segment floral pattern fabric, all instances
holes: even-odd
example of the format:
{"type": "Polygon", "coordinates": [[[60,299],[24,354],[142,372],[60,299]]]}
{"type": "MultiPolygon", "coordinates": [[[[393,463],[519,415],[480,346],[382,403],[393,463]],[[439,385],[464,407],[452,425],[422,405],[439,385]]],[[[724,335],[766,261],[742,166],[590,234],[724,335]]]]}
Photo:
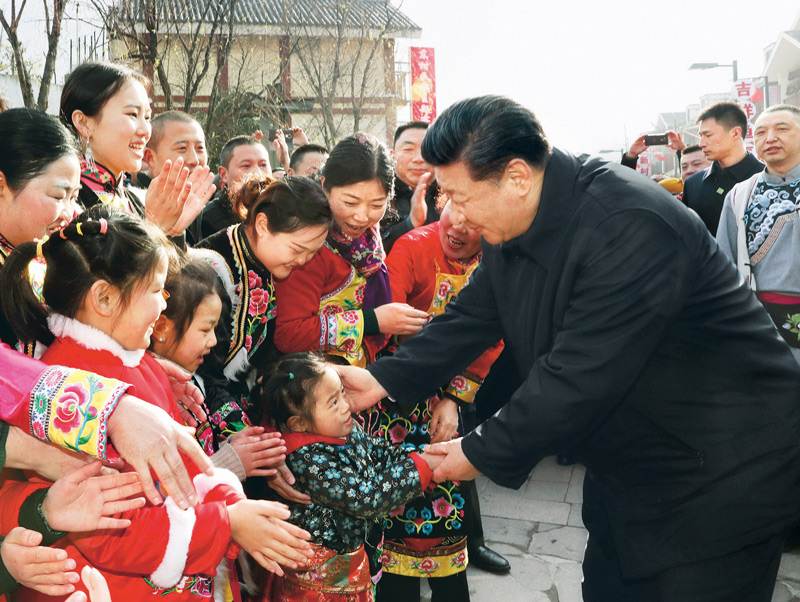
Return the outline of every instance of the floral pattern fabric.
{"type": "Polygon", "coordinates": [[[284,568],[285,576],[278,579],[269,598],[270,602],[373,602],[372,584],[370,578],[368,558],[363,546],[352,552],[339,553],[321,546],[312,545],[313,557],[308,561],[305,570],[299,571],[284,568]]]}
{"type": "Polygon", "coordinates": [[[309,444],[289,453],[285,461],[297,480],[295,487],[302,492],[310,494],[312,505],[295,505],[290,521],[310,532],[314,543],[340,553],[351,552],[362,546],[374,520],[400,507],[422,494],[421,478],[414,461],[407,451],[393,446],[387,441],[367,436],[358,424],[354,424],[350,437],[340,445],[321,442],[309,444]]]}
{"type": "Polygon", "coordinates": [[[113,379],[103,378],[87,372],[56,366],[52,366],[45,371],[31,392],[30,415],[30,433],[38,439],[54,443],[62,447],[108,461],[116,458],[108,455],[108,419],[122,396],[130,386],[113,379]]]}
{"type": "Polygon", "coordinates": [[[350,276],[339,288],[332,292],[323,296],[320,301],[319,317],[321,325],[319,347],[322,351],[345,358],[349,364],[361,367],[365,367],[367,363],[367,354],[362,346],[364,326],[363,314],[361,308],[363,304],[366,281],[363,276],[359,275],[355,268],[351,267],[350,276]]]}

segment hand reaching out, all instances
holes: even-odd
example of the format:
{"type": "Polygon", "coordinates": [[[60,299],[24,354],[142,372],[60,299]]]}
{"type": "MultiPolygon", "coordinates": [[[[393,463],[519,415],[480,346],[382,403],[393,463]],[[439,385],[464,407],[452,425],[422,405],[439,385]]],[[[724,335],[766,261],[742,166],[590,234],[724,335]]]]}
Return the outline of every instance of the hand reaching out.
{"type": "Polygon", "coordinates": [[[388,393],[372,375],[370,372],[362,368],[353,366],[343,366],[335,365],[334,367],[339,375],[345,388],[348,401],[352,412],[359,412],[369,408],[388,395],[388,393]]]}
{"type": "Polygon", "coordinates": [[[20,527],[16,527],[10,531],[0,546],[0,556],[5,567],[16,581],[23,586],[51,596],[64,596],[74,591],[74,583],[78,583],[78,575],[73,571],[76,567],[75,560],[69,559],[65,550],[40,546],[42,534],[20,527]]]}
{"type": "Polygon", "coordinates": [[[89,592],[88,598],[84,592],[78,591],[71,595],[65,602],[87,602],[87,598],[90,602],[112,602],[109,589],[106,581],[102,574],[96,569],[87,565],[81,570],[81,579],[89,592]]]}
{"type": "Polygon", "coordinates": [[[292,128],[293,145],[294,143],[295,148],[305,145],[310,144],[307,136],[302,128],[298,126],[292,128]]]}
{"type": "Polygon", "coordinates": [[[169,378],[174,398],[178,403],[180,413],[187,425],[194,427],[198,426],[196,418],[202,421],[206,420],[207,416],[204,410],[204,397],[199,388],[192,383],[191,374],[175,363],[165,358],[153,355],[155,359],[164,370],[169,378]]]}
{"type": "Polygon", "coordinates": [[[259,476],[268,477],[278,474],[275,466],[285,460],[286,447],[278,432],[265,433],[263,427],[249,427],[229,437],[229,441],[239,457],[244,467],[247,476],[259,476]]]}
{"type": "Polygon", "coordinates": [[[265,568],[279,575],[284,575],[280,565],[295,569],[305,565],[307,559],[313,555],[307,540],[311,539],[309,533],[285,521],[291,514],[284,504],[262,500],[242,500],[228,507],[232,538],[260,564],[265,568]]]}
{"type": "Polygon", "coordinates": [[[311,504],[311,499],[309,495],[300,492],[291,486],[296,482],[294,476],[285,464],[285,461],[281,461],[276,467],[276,474],[268,478],[267,483],[270,487],[284,499],[298,503],[311,504]]]}
{"type": "Polygon", "coordinates": [[[112,518],[113,515],[145,506],[144,497],[128,498],[142,492],[142,486],[136,473],[121,473],[99,476],[103,465],[99,460],[75,471],[68,475],[57,480],[49,489],[42,506],[42,511],[52,529],[62,531],[93,531],[99,529],[118,529],[130,526],[130,520],[112,518]]]}
{"type": "Polygon", "coordinates": [[[379,328],[381,333],[395,335],[410,335],[415,334],[421,330],[428,320],[428,316],[425,312],[416,309],[405,303],[392,302],[375,308],[375,315],[377,319],[379,328]]]}
{"type": "Polygon", "coordinates": [[[432,176],[429,172],[421,176],[412,196],[410,203],[410,210],[409,217],[415,229],[424,225],[427,219],[427,209],[426,195],[428,188],[428,183],[432,176]]]}
{"type": "Polygon", "coordinates": [[[458,404],[453,400],[448,397],[443,396],[436,404],[429,422],[429,434],[431,438],[431,443],[447,442],[456,436],[458,427],[458,404]]]}
{"type": "Polygon", "coordinates": [[[279,161],[284,169],[288,170],[290,165],[290,160],[288,146],[285,139],[285,136],[282,129],[277,129],[275,138],[273,141],[273,145],[279,161]]]}

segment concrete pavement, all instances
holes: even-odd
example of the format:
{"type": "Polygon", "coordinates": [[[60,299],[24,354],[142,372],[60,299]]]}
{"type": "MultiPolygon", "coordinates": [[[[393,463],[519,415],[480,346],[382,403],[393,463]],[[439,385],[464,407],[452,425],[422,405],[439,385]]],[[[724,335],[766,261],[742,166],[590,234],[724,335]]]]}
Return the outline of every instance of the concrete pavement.
{"type": "MultiPolygon", "coordinates": [[[[511,573],[506,575],[494,575],[469,566],[468,577],[472,602],[581,602],[581,562],[587,534],[581,521],[583,467],[578,465],[569,467],[558,466],[554,458],[547,458],[536,467],[525,485],[518,491],[502,488],[481,476],[478,481],[487,545],[504,555],[511,562],[511,573]]],[[[796,548],[783,556],[773,602],[800,600],[800,549],[796,548]]],[[[423,601],[430,602],[430,589],[423,585],[423,601]]]]}

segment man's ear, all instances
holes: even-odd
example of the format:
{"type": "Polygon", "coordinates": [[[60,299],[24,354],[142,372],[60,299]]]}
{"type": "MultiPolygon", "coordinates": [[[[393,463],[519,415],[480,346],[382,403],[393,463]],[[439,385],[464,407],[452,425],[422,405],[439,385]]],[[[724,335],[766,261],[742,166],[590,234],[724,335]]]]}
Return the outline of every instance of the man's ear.
{"type": "Polygon", "coordinates": [[[227,168],[223,167],[224,166],[219,166],[218,169],[218,173],[220,180],[220,187],[223,188],[227,186],[227,168]]]}
{"type": "Polygon", "coordinates": [[[308,428],[308,424],[304,418],[297,416],[292,416],[287,420],[287,425],[289,429],[295,432],[307,432],[308,428]]]}
{"type": "Polygon", "coordinates": [[[504,178],[514,189],[517,194],[522,197],[526,197],[530,191],[533,184],[534,175],[532,170],[528,163],[521,159],[515,158],[510,161],[506,167],[504,174],[504,178]]]}
{"type": "Polygon", "coordinates": [[[93,283],[87,296],[87,300],[93,311],[106,318],[111,318],[115,316],[121,302],[121,294],[117,288],[104,280],[98,280],[93,283]]]}
{"type": "Polygon", "coordinates": [[[171,320],[162,314],[161,314],[156,321],[153,328],[153,338],[160,343],[163,343],[171,337],[173,329],[173,324],[171,320]]]}

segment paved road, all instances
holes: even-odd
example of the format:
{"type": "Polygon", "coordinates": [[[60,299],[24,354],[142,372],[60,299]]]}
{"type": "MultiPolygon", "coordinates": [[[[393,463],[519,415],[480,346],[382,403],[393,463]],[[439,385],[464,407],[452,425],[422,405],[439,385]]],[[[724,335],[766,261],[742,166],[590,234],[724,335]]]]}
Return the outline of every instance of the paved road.
{"type": "MultiPolygon", "coordinates": [[[[497,576],[469,567],[468,574],[472,602],[581,602],[581,560],[587,537],[581,519],[583,466],[562,467],[549,457],[537,466],[524,487],[516,491],[500,487],[481,476],[478,482],[486,539],[489,546],[508,557],[512,567],[510,575],[497,576]]],[[[784,555],[773,602],[800,600],[800,547],[784,555]]],[[[423,585],[424,602],[430,602],[430,590],[423,585]]]]}

